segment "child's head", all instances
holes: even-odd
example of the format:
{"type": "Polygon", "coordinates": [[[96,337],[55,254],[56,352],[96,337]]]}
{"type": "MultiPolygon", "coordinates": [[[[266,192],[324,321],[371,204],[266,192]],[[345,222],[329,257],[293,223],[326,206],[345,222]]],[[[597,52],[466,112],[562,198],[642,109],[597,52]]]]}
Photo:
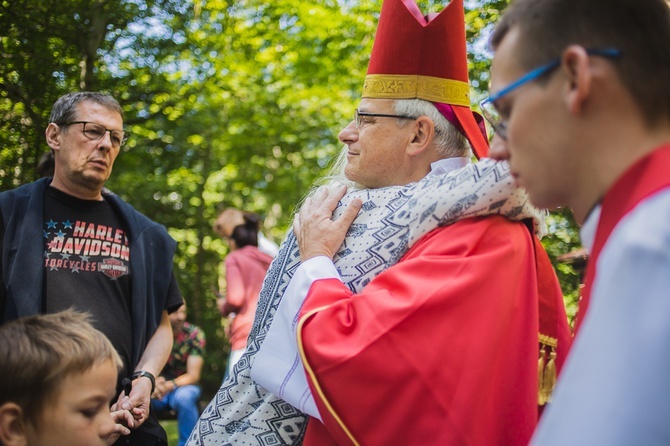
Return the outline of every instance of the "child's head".
{"type": "Polygon", "coordinates": [[[65,444],[72,446],[79,444],[91,444],[91,436],[84,439],[83,435],[95,435],[95,431],[103,431],[114,425],[109,414],[109,404],[115,393],[117,375],[122,365],[121,360],[108,338],[89,324],[87,315],[69,310],[56,314],[27,317],[0,326],[0,423],[0,442],[6,446],[20,436],[26,445],[49,444],[65,444]]]}

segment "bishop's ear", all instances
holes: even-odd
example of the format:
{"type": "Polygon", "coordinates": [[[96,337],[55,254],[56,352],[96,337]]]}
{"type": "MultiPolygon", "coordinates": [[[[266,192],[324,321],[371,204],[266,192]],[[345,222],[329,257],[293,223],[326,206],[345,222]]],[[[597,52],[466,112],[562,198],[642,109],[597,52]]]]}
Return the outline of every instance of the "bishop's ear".
{"type": "Polygon", "coordinates": [[[435,130],[433,121],[426,116],[419,116],[412,125],[413,131],[414,131],[412,139],[408,148],[408,155],[416,155],[421,153],[427,149],[431,144],[435,135],[435,130]]]}
{"type": "Polygon", "coordinates": [[[25,424],[23,417],[23,411],[18,405],[12,402],[6,402],[0,406],[0,444],[3,446],[27,446],[27,442],[25,424]]]}

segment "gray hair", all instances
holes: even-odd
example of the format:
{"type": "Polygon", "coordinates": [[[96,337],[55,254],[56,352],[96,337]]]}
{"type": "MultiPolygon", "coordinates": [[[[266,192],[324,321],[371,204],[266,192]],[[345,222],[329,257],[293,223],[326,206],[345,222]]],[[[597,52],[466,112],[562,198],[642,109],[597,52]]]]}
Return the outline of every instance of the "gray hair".
{"type": "Polygon", "coordinates": [[[110,95],[102,93],[85,91],[83,92],[73,92],[60,97],[54,104],[51,113],[49,122],[61,125],[71,121],[76,120],[76,113],[78,104],[84,101],[91,101],[101,105],[106,108],[119,113],[123,119],[123,111],[118,101],[110,95]]]}
{"type": "MultiPolygon", "coordinates": [[[[437,109],[431,102],[420,99],[399,99],[394,101],[394,110],[396,114],[400,115],[417,117],[426,116],[433,121],[435,128],[435,135],[434,144],[439,154],[444,158],[469,156],[470,152],[470,146],[464,135],[440,113],[437,109]]],[[[398,120],[401,127],[409,124],[409,120],[398,120]]]]}

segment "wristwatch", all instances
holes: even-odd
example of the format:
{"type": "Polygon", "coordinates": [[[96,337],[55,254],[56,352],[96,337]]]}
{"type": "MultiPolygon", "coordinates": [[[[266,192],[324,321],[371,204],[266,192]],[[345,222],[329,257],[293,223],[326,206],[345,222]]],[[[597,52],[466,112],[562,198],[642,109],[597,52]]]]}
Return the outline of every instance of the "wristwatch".
{"type": "Polygon", "coordinates": [[[134,380],[141,377],[147,377],[151,382],[151,394],[153,394],[155,389],[155,378],[153,374],[144,370],[134,372],[130,377],[134,380]]]}

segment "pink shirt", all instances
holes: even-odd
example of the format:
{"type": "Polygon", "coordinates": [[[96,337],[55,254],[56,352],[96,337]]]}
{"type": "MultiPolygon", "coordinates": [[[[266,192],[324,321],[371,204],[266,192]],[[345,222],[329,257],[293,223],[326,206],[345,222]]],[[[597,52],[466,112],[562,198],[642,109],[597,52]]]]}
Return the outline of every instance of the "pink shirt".
{"type": "Polygon", "coordinates": [[[252,326],[259,295],[265,275],[273,258],[259,251],[257,247],[249,245],[229,253],[225,260],[227,289],[226,302],[221,312],[225,315],[233,312],[237,314],[232,323],[230,333],[231,348],[235,350],[245,348],[248,336],[252,326]]]}

